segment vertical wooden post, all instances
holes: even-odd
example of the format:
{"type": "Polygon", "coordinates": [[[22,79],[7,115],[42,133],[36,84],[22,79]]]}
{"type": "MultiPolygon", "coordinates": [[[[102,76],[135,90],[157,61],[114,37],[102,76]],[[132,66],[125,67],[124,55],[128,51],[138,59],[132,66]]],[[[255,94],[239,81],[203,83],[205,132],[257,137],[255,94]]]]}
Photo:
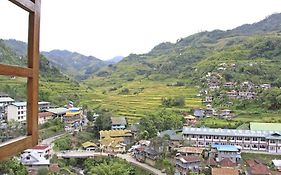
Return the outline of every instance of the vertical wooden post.
{"type": "Polygon", "coordinates": [[[29,14],[29,18],[28,39],[28,68],[31,68],[33,76],[28,78],[27,83],[27,134],[32,136],[32,144],[35,145],[38,143],[38,102],[39,80],[39,46],[40,18],[40,0],[31,0],[34,2],[35,6],[35,10],[34,12],[29,14]]]}
{"type": "Polygon", "coordinates": [[[5,75],[16,76],[27,77],[27,135],[17,138],[8,141],[0,144],[0,160],[6,159],[10,156],[15,155],[22,151],[38,144],[38,102],[39,80],[39,48],[40,26],[40,14],[41,0],[8,0],[11,2],[25,10],[29,12],[28,42],[28,68],[16,66],[0,64],[0,75],[5,75]]]}

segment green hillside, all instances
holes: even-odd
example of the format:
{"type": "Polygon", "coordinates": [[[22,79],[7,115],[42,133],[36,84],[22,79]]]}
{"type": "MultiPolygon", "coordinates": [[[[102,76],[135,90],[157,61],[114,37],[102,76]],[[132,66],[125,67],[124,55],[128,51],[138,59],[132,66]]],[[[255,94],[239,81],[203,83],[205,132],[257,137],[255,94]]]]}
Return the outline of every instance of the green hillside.
{"type": "Polygon", "coordinates": [[[86,56],[79,53],[67,51],[68,50],[53,50],[49,52],[42,52],[43,55],[55,66],[62,72],[71,77],[72,77],[77,80],[85,79],[92,75],[93,73],[97,72],[101,68],[107,65],[107,63],[92,56],[86,56]]]}
{"type": "MultiPolygon", "coordinates": [[[[80,87],[79,83],[71,80],[60,72],[56,67],[52,66],[48,60],[43,56],[41,54],[40,61],[40,79],[39,96],[40,100],[45,101],[50,101],[54,104],[61,105],[65,103],[70,100],[79,101],[79,91],[83,91],[83,88],[79,89],[80,87]]],[[[4,76],[0,76],[0,91],[8,94],[17,100],[26,100],[26,87],[27,79],[25,78],[4,76]]],[[[20,53],[26,53],[24,52],[18,52],[14,50],[14,47],[10,47],[8,43],[7,46],[4,40],[0,40],[0,63],[5,64],[16,65],[25,67],[27,60],[25,55],[21,55],[20,53]]]]}
{"type": "MultiPolygon", "coordinates": [[[[205,77],[209,72],[218,73],[221,77],[221,83],[229,81],[237,82],[250,81],[255,84],[261,84],[268,83],[275,87],[281,87],[281,81],[281,14],[274,14],[257,23],[244,25],[228,31],[215,30],[210,32],[202,32],[180,39],[175,43],[165,42],[154,47],[149,53],[143,54],[131,54],[116,65],[110,65],[102,69],[90,78],[82,82],[96,90],[94,95],[85,101],[93,107],[100,107],[110,109],[116,112],[116,114],[130,116],[130,119],[137,119],[147,112],[153,111],[161,106],[161,98],[167,96],[184,96],[186,100],[186,106],[178,108],[173,107],[172,110],[179,111],[187,111],[192,107],[198,107],[202,106],[201,99],[196,96],[201,88],[205,88],[205,77]],[[125,95],[121,93],[128,88],[129,94],[125,95]],[[178,84],[182,86],[175,86],[178,84]]],[[[237,125],[241,121],[247,121],[251,120],[260,121],[270,121],[268,117],[272,117],[278,121],[280,114],[278,110],[272,111],[266,109],[261,106],[265,101],[261,98],[256,101],[249,102],[248,108],[237,110],[235,104],[231,109],[235,111],[238,116],[235,120],[233,127],[237,125]]],[[[219,126],[227,126],[228,122],[218,119],[219,126]]],[[[210,119],[206,119],[204,124],[209,125],[215,120],[210,119]]]]}

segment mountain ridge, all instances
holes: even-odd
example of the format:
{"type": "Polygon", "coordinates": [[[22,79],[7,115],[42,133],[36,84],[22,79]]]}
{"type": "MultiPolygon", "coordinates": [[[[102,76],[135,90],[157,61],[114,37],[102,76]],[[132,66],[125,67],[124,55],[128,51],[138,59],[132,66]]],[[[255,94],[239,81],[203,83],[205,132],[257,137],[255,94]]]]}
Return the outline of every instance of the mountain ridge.
{"type": "Polygon", "coordinates": [[[171,78],[174,79],[183,79],[187,81],[190,80],[198,79],[210,70],[214,70],[214,68],[203,66],[205,60],[214,60],[211,62],[220,62],[227,61],[234,62],[239,58],[236,54],[240,53],[240,61],[250,61],[250,59],[256,61],[259,57],[271,61],[268,57],[276,58],[280,55],[274,55],[266,49],[263,50],[259,47],[272,47],[271,50],[278,53],[279,47],[278,42],[281,29],[281,14],[277,13],[269,16],[261,21],[251,24],[242,25],[231,30],[224,31],[220,30],[206,31],[194,34],[187,37],[178,39],[176,43],[164,42],[157,45],[147,53],[143,54],[131,54],[115,65],[104,67],[88,80],[88,82],[94,79],[94,81],[107,82],[113,84],[120,82],[124,82],[144,79],[147,79],[159,81],[171,78]],[[261,49],[260,53],[253,49],[261,49]],[[232,54],[232,59],[227,56],[232,54]],[[221,58],[217,58],[219,54],[221,58]]]}

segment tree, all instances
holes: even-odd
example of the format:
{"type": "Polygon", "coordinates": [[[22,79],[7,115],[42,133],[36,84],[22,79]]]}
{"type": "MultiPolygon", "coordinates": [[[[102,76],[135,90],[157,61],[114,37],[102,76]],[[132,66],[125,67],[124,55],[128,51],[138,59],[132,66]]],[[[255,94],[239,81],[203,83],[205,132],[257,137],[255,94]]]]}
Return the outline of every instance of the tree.
{"type": "Polygon", "coordinates": [[[169,97],[164,97],[160,100],[162,101],[162,105],[166,107],[174,107],[172,106],[180,107],[184,107],[185,105],[185,98],[183,96],[179,96],[177,97],[173,97],[175,98],[169,97]]]}
{"type": "Polygon", "coordinates": [[[270,110],[276,110],[280,108],[281,106],[281,89],[277,88],[273,88],[263,91],[261,95],[259,100],[263,107],[264,107],[270,110]]]}
{"type": "Polygon", "coordinates": [[[140,133],[140,137],[144,139],[145,138],[152,138],[156,136],[157,134],[157,132],[170,129],[177,129],[182,127],[183,126],[184,118],[180,115],[174,112],[168,111],[164,109],[159,111],[158,111],[155,113],[148,114],[147,116],[141,118],[140,121],[140,128],[141,132],[140,133]]]}
{"type": "Polygon", "coordinates": [[[10,159],[6,161],[1,162],[0,165],[0,174],[9,174],[24,175],[28,174],[26,167],[20,163],[17,159],[13,158],[11,159],[10,159]]]}
{"type": "Polygon", "coordinates": [[[87,118],[89,121],[93,121],[94,119],[93,115],[93,111],[89,110],[91,111],[87,111],[87,118]]]}

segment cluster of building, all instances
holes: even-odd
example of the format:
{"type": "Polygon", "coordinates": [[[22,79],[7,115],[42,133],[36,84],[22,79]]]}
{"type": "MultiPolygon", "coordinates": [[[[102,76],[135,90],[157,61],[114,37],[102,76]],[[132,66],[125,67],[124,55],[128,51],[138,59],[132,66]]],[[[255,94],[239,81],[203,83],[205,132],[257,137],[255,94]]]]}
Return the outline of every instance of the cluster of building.
{"type": "MultiPolygon", "coordinates": [[[[85,123],[85,117],[83,114],[82,108],[73,106],[73,102],[70,101],[68,104],[63,107],[56,108],[52,106],[50,102],[40,101],[42,102],[38,102],[38,123],[43,124],[50,120],[57,118],[64,122],[65,126],[65,130],[70,132],[75,131],[79,127],[85,123]]],[[[23,128],[26,123],[27,119],[27,102],[18,102],[6,94],[0,94],[0,128],[3,129],[7,128],[8,124],[14,122],[20,123],[20,128],[17,129],[23,128]]],[[[3,140],[11,139],[17,137],[17,133],[0,138],[3,140]]]]}
{"type": "MultiPolygon", "coordinates": [[[[221,94],[221,95],[225,95],[230,99],[254,99],[258,96],[257,90],[260,89],[264,90],[272,88],[270,84],[262,84],[256,85],[253,83],[249,81],[245,81],[239,84],[240,83],[234,82],[221,82],[221,75],[217,73],[209,73],[206,75],[206,79],[208,90],[204,91],[205,95],[209,92],[207,91],[212,91],[217,90],[222,88],[226,90],[225,94],[221,94]]],[[[206,96],[204,101],[204,103],[211,103],[214,97],[210,96],[206,96]]]]}
{"type": "Polygon", "coordinates": [[[183,138],[188,141],[192,145],[198,147],[207,147],[212,144],[233,145],[239,146],[241,150],[252,151],[266,152],[273,153],[281,153],[281,124],[275,123],[277,124],[263,123],[251,123],[250,130],[228,129],[223,129],[201,128],[183,127],[183,138]],[[271,128],[269,130],[264,128],[271,128]]]}

